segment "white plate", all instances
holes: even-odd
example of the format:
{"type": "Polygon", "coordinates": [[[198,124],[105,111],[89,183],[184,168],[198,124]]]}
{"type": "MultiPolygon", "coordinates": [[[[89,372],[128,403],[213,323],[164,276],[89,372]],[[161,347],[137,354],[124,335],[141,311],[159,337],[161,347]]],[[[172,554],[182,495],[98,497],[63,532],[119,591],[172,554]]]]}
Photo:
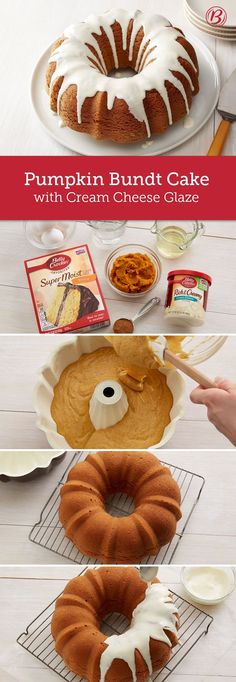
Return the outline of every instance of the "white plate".
{"type": "Polygon", "coordinates": [[[173,125],[162,135],[157,136],[146,142],[140,142],[135,144],[121,145],[108,141],[97,141],[88,135],[74,131],[66,127],[60,128],[58,122],[58,117],[52,114],[49,107],[49,98],[45,89],[45,74],[50,53],[50,49],[44,52],[37,64],[32,77],[31,90],[32,103],[39,120],[48,133],[58,142],[75,153],[82,155],[100,156],[134,156],[159,155],[169,152],[192,137],[203,127],[210,117],[217,104],[220,90],[220,80],[218,68],[214,58],[208,48],[195,36],[186,36],[196,50],[199,63],[200,73],[200,92],[194,99],[190,114],[194,125],[190,128],[184,126],[183,120],[173,125]]]}
{"type": "Polygon", "coordinates": [[[203,19],[197,18],[195,14],[190,10],[188,5],[187,0],[185,0],[184,6],[185,12],[190,21],[195,25],[207,28],[212,34],[217,37],[220,36],[225,36],[231,38],[235,37],[236,35],[236,28],[234,29],[228,29],[230,28],[225,29],[224,26],[217,28],[216,27],[209,24],[205,21],[203,19]]]}
{"type": "Polygon", "coordinates": [[[192,20],[193,21],[205,26],[217,35],[219,33],[226,35],[232,36],[236,34],[236,26],[235,28],[231,28],[223,26],[217,27],[208,23],[208,22],[201,18],[196,16],[189,8],[189,6],[187,2],[187,0],[185,0],[184,5],[184,7],[185,11],[192,20]]]}
{"type": "Polygon", "coordinates": [[[210,26],[205,22],[200,23],[200,21],[198,21],[191,16],[188,11],[186,5],[185,8],[185,13],[188,20],[197,28],[205,33],[206,33],[216,39],[223,40],[229,42],[235,42],[236,40],[236,32],[228,34],[220,32],[219,29],[215,30],[212,30],[210,26]]]}
{"type": "Polygon", "coordinates": [[[227,20],[224,26],[228,28],[230,27],[235,28],[236,26],[236,4],[235,0],[222,0],[214,2],[213,0],[186,0],[190,10],[199,18],[205,20],[207,11],[214,6],[218,6],[225,10],[227,14],[227,20]]]}
{"type": "Polygon", "coordinates": [[[21,477],[33,472],[36,468],[45,469],[49,466],[53,459],[60,457],[64,453],[64,449],[53,453],[51,450],[37,451],[32,450],[32,451],[7,451],[0,451],[0,475],[3,475],[11,477],[21,477]]]}

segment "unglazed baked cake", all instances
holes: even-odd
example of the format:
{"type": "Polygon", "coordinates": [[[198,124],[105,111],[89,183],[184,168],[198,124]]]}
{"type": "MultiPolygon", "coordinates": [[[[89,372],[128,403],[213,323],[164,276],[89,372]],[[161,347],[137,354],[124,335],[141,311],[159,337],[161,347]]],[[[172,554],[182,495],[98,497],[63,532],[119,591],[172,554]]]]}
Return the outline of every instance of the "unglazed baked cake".
{"type": "Polygon", "coordinates": [[[138,10],[113,9],[101,15],[91,15],[84,21],[69,27],[53,46],[46,74],[46,83],[50,98],[50,109],[59,115],[63,124],[76,131],[87,133],[97,139],[103,140],[108,139],[118,143],[132,143],[163,132],[171,125],[189,113],[193,98],[199,90],[198,75],[198,63],[195,51],[182,32],[176,28],[163,16],[146,14],[138,10]],[[115,70],[131,68],[134,73],[133,77],[115,77],[115,70]]]}
{"type": "Polygon", "coordinates": [[[70,670],[89,682],[144,682],[154,672],[158,672],[169,660],[173,647],[178,644],[178,635],[179,615],[168,588],[156,579],[148,584],[142,580],[138,570],[133,567],[116,567],[112,566],[89,570],[83,575],[72,579],[67,585],[62,595],[57,600],[51,627],[56,650],[70,670]],[[108,637],[101,631],[100,624],[105,616],[115,612],[123,614],[130,624],[125,633],[108,637]]]}
{"type": "Polygon", "coordinates": [[[179,486],[172,477],[170,470],[166,467],[150,452],[109,452],[90,453],[84,462],[79,463],[72,468],[68,475],[67,482],[62,486],[59,513],[60,520],[65,529],[66,534],[84,555],[93,557],[106,564],[119,563],[129,564],[138,563],[147,555],[156,555],[161,547],[171,541],[176,531],[176,523],[181,518],[179,486]],[[134,511],[125,517],[111,516],[106,510],[106,502],[109,496],[118,493],[125,493],[134,499],[134,511]]]}

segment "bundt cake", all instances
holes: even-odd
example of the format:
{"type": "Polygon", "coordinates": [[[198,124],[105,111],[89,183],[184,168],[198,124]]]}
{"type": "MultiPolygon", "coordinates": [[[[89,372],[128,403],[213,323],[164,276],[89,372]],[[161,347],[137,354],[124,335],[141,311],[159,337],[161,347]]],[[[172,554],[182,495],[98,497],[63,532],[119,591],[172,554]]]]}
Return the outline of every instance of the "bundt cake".
{"type": "Polygon", "coordinates": [[[176,523],[181,517],[179,487],[172,477],[170,470],[161,464],[157,457],[149,452],[115,452],[107,451],[89,454],[84,462],[76,464],[69,473],[67,481],[61,488],[61,499],[59,513],[60,520],[65,529],[66,536],[71,539],[81,552],[88,556],[98,559],[103,563],[138,563],[147,555],[156,555],[161,547],[171,541],[176,531],[176,523]],[[127,494],[134,499],[134,511],[126,517],[111,516],[106,510],[106,501],[109,496],[118,492],[127,494]]]}
{"type": "Polygon", "coordinates": [[[133,567],[117,567],[113,566],[87,570],[84,574],[71,580],[67,585],[62,595],[58,598],[52,620],[51,627],[57,653],[62,657],[67,667],[74,673],[91,682],[144,682],[151,673],[161,670],[169,660],[173,647],[178,644],[178,630],[179,618],[169,590],[157,580],[148,585],[141,578],[138,570],[133,567]],[[125,633],[108,637],[102,633],[100,624],[107,615],[116,612],[122,614],[127,618],[130,624],[125,633]]]}
{"type": "Polygon", "coordinates": [[[148,15],[138,10],[113,9],[101,15],[91,15],[86,20],[66,29],[63,35],[53,46],[46,74],[46,83],[50,98],[50,109],[59,115],[63,124],[76,131],[88,133],[94,138],[103,140],[108,139],[118,143],[132,143],[163,132],[173,123],[177,122],[189,112],[193,97],[199,91],[198,76],[198,63],[194,48],[187,40],[181,30],[174,28],[166,18],[158,15],[148,15]],[[117,69],[133,69],[133,77],[114,77],[123,75],[117,69]]]}

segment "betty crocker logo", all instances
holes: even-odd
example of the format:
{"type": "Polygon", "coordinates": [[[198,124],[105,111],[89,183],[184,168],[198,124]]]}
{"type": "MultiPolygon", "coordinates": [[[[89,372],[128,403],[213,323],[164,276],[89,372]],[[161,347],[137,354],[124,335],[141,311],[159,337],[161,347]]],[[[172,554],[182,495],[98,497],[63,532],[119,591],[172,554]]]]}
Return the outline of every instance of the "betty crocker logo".
{"type": "Polygon", "coordinates": [[[222,26],[226,23],[227,19],[227,13],[223,7],[217,5],[210,8],[209,8],[205,15],[206,21],[210,24],[214,26],[222,26]]]}
{"type": "Polygon", "coordinates": [[[64,254],[59,255],[61,256],[54,256],[48,259],[46,263],[46,266],[49,270],[54,271],[58,271],[62,270],[68,266],[71,262],[71,258],[64,254]]]}
{"type": "Polygon", "coordinates": [[[182,286],[186,287],[187,288],[191,288],[196,286],[197,285],[197,281],[194,277],[190,276],[187,276],[183,278],[181,282],[182,286]]]}

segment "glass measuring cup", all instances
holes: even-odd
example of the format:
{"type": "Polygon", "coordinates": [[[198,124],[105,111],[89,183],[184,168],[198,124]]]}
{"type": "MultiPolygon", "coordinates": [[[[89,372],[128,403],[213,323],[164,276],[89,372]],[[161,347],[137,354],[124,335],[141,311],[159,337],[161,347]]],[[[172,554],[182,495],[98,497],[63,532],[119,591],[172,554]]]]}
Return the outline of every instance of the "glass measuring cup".
{"type": "Polygon", "coordinates": [[[86,221],[89,226],[93,228],[94,232],[94,241],[100,246],[105,246],[115,244],[120,241],[121,237],[125,231],[126,220],[120,221],[116,220],[104,221],[93,220],[91,221],[86,221]]]}
{"type": "Polygon", "coordinates": [[[189,249],[196,238],[205,233],[205,227],[203,223],[199,221],[155,221],[151,229],[152,234],[156,235],[157,248],[160,254],[165,258],[174,259],[179,257],[184,254],[185,251],[189,249]]]}

